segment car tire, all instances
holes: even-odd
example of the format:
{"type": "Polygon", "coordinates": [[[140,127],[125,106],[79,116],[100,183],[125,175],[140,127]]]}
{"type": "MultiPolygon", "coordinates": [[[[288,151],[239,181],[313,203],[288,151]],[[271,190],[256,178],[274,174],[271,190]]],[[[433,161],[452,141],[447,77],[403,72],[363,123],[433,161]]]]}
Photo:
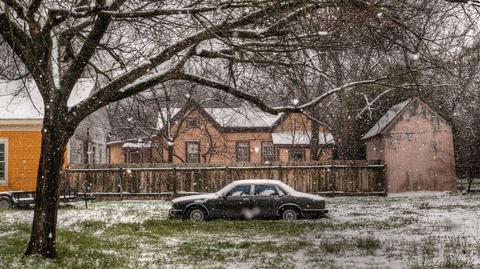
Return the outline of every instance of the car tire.
{"type": "Polygon", "coordinates": [[[299,216],[298,210],[296,210],[292,208],[287,208],[282,211],[282,215],[281,215],[283,220],[289,221],[296,220],[300,217],[299,216]]]}
{"type": "Polygon", "coordinates": [[[6,198],[0,198],[0,211],[5,210],[11,209],[12,207],[12,205],[10,199],[6,198]]]}
{"type": "Polygon", "coordinates": [[[200,208],[197,207],[190,209],[188,212],[187,218],[192,221],[204,221],[206,216],[205,211],[200,208]]]}

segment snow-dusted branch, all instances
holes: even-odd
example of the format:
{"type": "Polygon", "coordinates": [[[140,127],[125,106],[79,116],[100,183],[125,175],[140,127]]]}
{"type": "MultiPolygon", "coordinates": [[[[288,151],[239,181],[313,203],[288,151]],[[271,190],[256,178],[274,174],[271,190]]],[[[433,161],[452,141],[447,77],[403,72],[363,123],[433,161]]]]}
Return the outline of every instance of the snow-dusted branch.
{"type": "Polygon", "coordinates": [[[480,8],[480,1],[478,0],[446,0],[444,1],[455,3],[469,4],[475,6],[479,6],[480,8]]]}
{"type": "Polygon", "coordinates": [[[305,110],[318,104],[330,96],[334,95],[335,93],[362,85],[374,84],[379,81],[387,79],[387,77],[382,77],[378,79],[360,81],[349,83],[337,88],[330,90],[306,103],[294,106],[271,106],[263,100],[262,100],[256,95],[247,93],[230,86],[222,82],[191,74],[184,73],[179,75],[178,79],[192,82],[206,86],[219,89],[236,97],[248,101],[264,111],[273,114],[277,114],[283,112],[302,112],[305,110]]]}
{"type": "Polygon", "coordinates": [[[346,84],[328,91],[306,103],[297,107],[300,109],[305,109],[309,107],[313,106],[319,103],[323,100],[330,96],[331,96],[341,91],[356,87],[357,86],[373,84],[375,84],[388,78],[387,76],[384,76],[377,79],[359,81],[346,84]]]}
{"type": "Polygon", "coordinates": [[[107,14],[113,17],[118,18],[146,18],[171,15],[190,14],[204,13],[209,12],[230,9],[236,9],[241,8],[252,7],[255,5],[252,3],[241,3],[233,4],[228,2],[215,7],[189,7],[181,8],[165,9],[143,10],[121,11],[116,12],[114,11],[101,11],[101,13],[107,14]]]}
{"type": "Polygon", "coordinates": [[[384,91],[378,95],[371,101],[369,101],[367,96],[365,94],[364,97],[366,102],[366,106],[356,115],[356,119],[360,118],[364,112],[369,111],[370,120],[372,117],[372,105],[376,102],[383,96],[391,91],[391,89],[389,89],[384,91]]]}

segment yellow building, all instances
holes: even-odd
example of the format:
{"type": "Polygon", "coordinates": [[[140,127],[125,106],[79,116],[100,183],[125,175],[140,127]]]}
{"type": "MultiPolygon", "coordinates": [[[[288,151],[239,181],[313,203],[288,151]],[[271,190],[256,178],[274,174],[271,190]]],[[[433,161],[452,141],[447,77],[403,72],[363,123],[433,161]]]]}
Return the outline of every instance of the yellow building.
{"type": "MultiPolygon", "coordinates": [[[[38,91],[32,82],[12,81],[0,81],[0,191],[31,191],[35,190],[41,146],[41,135],[43,112],[43,104],[38,91]]],[[[109,124],[91,120],[96,119],[102,120],[106,117],[97,115],[88,118],[82,122],[69,143],[68,148],[67,161],[73,163],[85,160],[89,162],[103,162],[107,161],[106,150],[106,139],[109,124]],[[88,133],[88,139],[82,144],[82,140],[84,133],[88,133]],[[85,148],[78,148],[79,144],[85,145],[85,148]]],[[[80,80],[75,87],[68,101],[68,106],[73,106],[89,97],[95,84],[90,80],[80,80]]],[[[104,110],[96,113],[104,114],[104,110]]]]}

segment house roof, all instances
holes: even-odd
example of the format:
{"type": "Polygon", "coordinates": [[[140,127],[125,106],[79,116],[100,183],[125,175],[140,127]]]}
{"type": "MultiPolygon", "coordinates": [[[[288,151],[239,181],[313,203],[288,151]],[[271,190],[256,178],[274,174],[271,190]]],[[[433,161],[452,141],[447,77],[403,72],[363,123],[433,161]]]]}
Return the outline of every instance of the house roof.
{"type": "MultiPolygon", "coordinates": [[[[30,81],[24,82],[19,80],[15,81],[0,80],[0,119],[43,119],[44,105],[41,96],[34,82],[30,81]]],[[[80,79],[76,84],[68,100],[68,106],[70,107],[74,106],[89,97],[95,85],[94,81],[90,79],[80,79]]]]}
{"type": "MultiPolygon", "coordinates": [[[[223,108],[201,108],[213,120],[221,127],[226,128],[267,128],[271,127],[282,117],[282,113],[275,115],[270,114],[250,105],[241,105],[243,106],[232,108],[233,107],[223,108]]],[[[162,114],[165,120],[168,110],[163,107],[159,114],[157,124],[157,129],[163,128],[162,114]]],[[[182,109],[178,108],[169,108],[172,120],[182,109]]]]}
{"type": "MultiPolygon", "coordinates": [[[[281,132],[277,133],[272,133],[272,139],[274,144],[281,145],[306,145],[310,144],[311,136],[312,138],[311,132],[281,132]]],[[[335,142],[332,134],[328,133],[320,132],[319,135],[319,144],[332,144],[335,142]]]]}
{"type": "Polygon", "coordinates": [[[236,108],[205,108],[205,111],[222,127],[245,128],[254,127],[252,128],[272,127],[277,121],[281,116],[282,114],[274,115],[264,112],[258,108],[246,105],[236,108]]]}
{"type": "Polygon", "coordinates": [[[408,99],[390,108],[371,128],[362,138],[363,139],[368,139],[375,136],[379,134],[398,116],[412,101],[412,99],[408,99]]]}
{"type": "Polygon", "coordinates": [[[172,120],[174,116],[178,114],[182,109],[180,108],[161,108],[161,110],[159,113],[157,121],[157,130],[159,130],[163,128],[164,124],[164,120],[168,119],[167,118],[168,112],[170,112],[170,117],[172,120]],[[163,115],[163,119],[162,121],[162,117],[163,115]]]}

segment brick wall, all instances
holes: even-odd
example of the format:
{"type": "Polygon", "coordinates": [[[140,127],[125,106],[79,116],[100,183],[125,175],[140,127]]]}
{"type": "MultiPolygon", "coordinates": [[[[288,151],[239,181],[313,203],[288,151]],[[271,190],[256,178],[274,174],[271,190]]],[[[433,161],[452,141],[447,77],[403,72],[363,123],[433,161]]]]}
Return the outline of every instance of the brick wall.
{"type": "MultiPolygon", "coordinates": [[[[285,132],[289,131],[304,132],[310,131],[310,122],[305,115],[299,114],[291,114],[284,118],[282,122],[272,130],[254,131],[247,129],[244,131],[225,131],[218,128],[218,126],[203,114],[196,110],[189,113],[188,118],[193,118],[197,119],[197,126],[188,126],[188,120],[178,120],[172,129],[172,134],[176,134],[179,127],[178,135],[175,140],[174,147],[174,163],[182,163],[186,161],[186,145],[189,141],[198,143],[200,150],[200,163],[229,164],[237,163],[237,154],[236,152],[237,142],[248,142],[250,147],[249,162],[254,163],[262,163],[262,142],[272,142],[271,132],[285,132]]],[[[124,157],[125,149],[122,150],[122,143],[110,145],[110,164],[118,164],[125,163],[124,157]]],[[[278,161],[285,162],[289,162],[289,156],[288,152],[291,148],[291,145],[278,145],[278,161]]],[[[168,154],[167,147],[162,138],[157,137],[153,142],[158,145],[163,145],[163,160],[168,160],[168,154]]],[[[332,159],[332,151],[329,147],[320,160],[332,159]]],[[[305,151],[305,161],[310,160],[310,148],[305,146],[301,149],[305,151]]],[[[154,158],[153,162],[161,162],[161,158],[154,158]]],[[[327,132],[325,128],[321,127],[320,131],[327,132]]],[[[148,151],[148,149],[144,149],[143,151],[148,151]]]]}

